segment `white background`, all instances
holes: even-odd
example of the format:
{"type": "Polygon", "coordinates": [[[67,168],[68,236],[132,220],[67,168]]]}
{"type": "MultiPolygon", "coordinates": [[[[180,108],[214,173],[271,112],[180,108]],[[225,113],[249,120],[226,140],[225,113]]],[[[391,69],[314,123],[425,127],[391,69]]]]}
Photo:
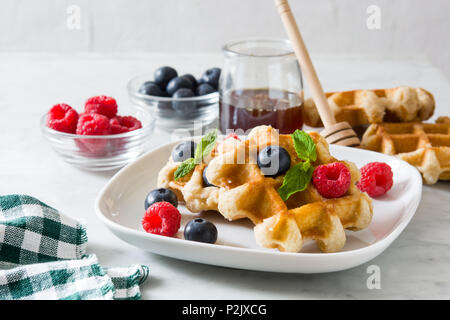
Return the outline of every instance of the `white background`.
{"type": "MultiPolygon", "coordinates": [[[[140,52],[168,52],[172,53],[219,52],[222,44],[233,39],[257,36],[284,37],[284,31],[272,0],[57,0],[1,0],[0,5],[0,51],[7,52],[95,52],[105,53],[140,52]],[[67,26],[67,7],[77,5],[81,10],[81,29],[71,31],[67,26]]],[[[450,0],[290,0],[291,5],[312,54],[367,54],[377,56],[425,56],[450,79],[450,36],[450,0]],[[368,30],[366,23],[368,16],[366,10],[371,5],[378,5],[381,10],[381,30],[368,30]]]]}

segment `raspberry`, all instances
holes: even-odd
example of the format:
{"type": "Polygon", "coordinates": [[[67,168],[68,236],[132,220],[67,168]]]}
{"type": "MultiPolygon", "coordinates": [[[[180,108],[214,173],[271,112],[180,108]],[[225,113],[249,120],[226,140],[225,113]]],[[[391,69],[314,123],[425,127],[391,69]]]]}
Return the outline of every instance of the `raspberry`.
{"type": "Polygon", "coordinates": [[[111,131],[112,134],[116,134],[123,133],[135,130],[136,130],[143,127],[140,121],[134,117],[130,116],[116,116],[110,119],[111,131]]]}
{"type": "Polygon", "coordinates": [[[350,185],[351,175],[349,169],[342,163],[338,162],[334,162],[326,165],[320,165],[314,169],[312,180],[315,187],[322,196],[326,198],[337,198],[343,196],[347,191],[350,185]]]}
{"type": "Polygon", "coordinates": [[[393,174],[391,168],[388,164],[381,162],[373,162],[367,164],[360,169],[361,173],[361,178],[357,186],[361,191],[366,192],[372,197],[376,197],[380,196],[384,194],[389,190],[390,190],[393,184],[393,174]]]}
{"type": "Polygon", "coordinates": [[[109,118],[116,116],[118,107],[115,99],[107,96],[102,95],[100,96],[95,96],[88,99],[85,104],[85,113],[95,113],[103,115],[109,118]]]}
{"type": "Polygon", "coordinates": [[[56,104],[48,111],[47,116],[47,120],[46,124],[48,127],[58,131],[69,133],[76,133],[77,122],[79,117],[77,112],[73,108],[66,104],[56,104]]]}
{"type": "Polygon", "coordinates": [[[156,202],[149,207],[145,213],[142,221],[142,225],[146,232],[170,237],[175,235],[180,227],[181,216],[177,208],[168,202],[156,202]]]}
{"type": "MultiPolygon", "coordinates": [[[[80,115],[76,131],[76,134],[81,135],[105,135],[110,134],[110,129],[109,119],[105,116],[98,114],[93,113],[87,114],[85,113],[80,115]]],[[[106,155],[107,151],[108,144],[108,140],[99,138],[87,138],[83,139],[76,139],[75,141],[80,151],[84,156],[91,157],[102,157],[106,155]]]]}
{"type": "Polygon", "coordinates": [[[235,133],[229,133],[226,137],[225,139],[232,138],[240,141],[240,140],[237,134],[235,133]]]}
{"type": "Polygon", "coordinates": [[[109,120],[106,116],[100,114],[92,113],[84,113],[79,116],[76,132],[76,134],[81,135],[105,135],[110,134],[110,129],[111,131],[109,120]]]}

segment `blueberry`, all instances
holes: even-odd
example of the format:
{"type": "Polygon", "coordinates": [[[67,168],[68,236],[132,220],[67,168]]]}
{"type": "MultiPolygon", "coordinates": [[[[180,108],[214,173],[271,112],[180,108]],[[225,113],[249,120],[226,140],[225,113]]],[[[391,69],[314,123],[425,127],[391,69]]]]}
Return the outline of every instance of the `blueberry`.
{"type": "Polygon", "coordinates": [[[206,176],[206,174],[207,166],[206,166],[203,171],[202,178],[203,176],[203,182],[206,187],[208,187],[215,186],[209,182],[206,176]]]}
{"type": "Polygon", "coordinates": [[[199,96],[201,96],[209,94],[217,91],[216,89],[211,86],[211,85],[207,83],[202,83],[204,84],[199,85],[196,91],[196,94],[199,96]]]}
{"type": "MultiPolygon", "coordinates": [[[[173,101],[172,105],[173,109],[182,115],[183,117],[188,118],[195,111],[196,107],[196,103],[193,101],[173,101]]],[[[179,89],[174,93],[172,97],[175,98],[185,98],[194,97],[195,95],[192,91],[191,89],[184,88],[180,88],[182,89],[179,89]]]]}
{"type": "Polygon", "coordinates": [[[164,66],[157,69],[154,74],[154,82],[158,84],[161,88],[166,88],[166,87],[170,80],[178,76],[177,71],[173,68],[168,66],[164,66]]]}
{"type": "Polygon", "coordinates": [[[169,82],[166,87],[166,89],[167,93],[171,96],[178,90],[182,88],[192,89],[192,85],[190,81],[186,78],[182,77],[176,77],[169,81],[169,82]]]}
{"type": "Polygon", "coordinates": [[[219,68],[213,68],[206,70],[204,74],[202,76],[202,81],[209,84],[217,90],[218,89],[218,85],[221,72],[221,69],[219,68]]]}
{"type": "Polygon", "coordinates": [[[180,76],[190,81],[191,83],[191,89],[194,90],[195,90],[196,87],[197,89],[198,84],[196,78],[191,74],[186,74],[182,76],[180,76]]]}
{"type": "Polygon", "coordinates": [[[159,85],[152,81],[146,81],[148,82],[143,83],[139,89],[139,93],[140,93],[153,96],[158,96],[162,97],[166,95],[166,94],[159,86],[159,85]]]}
{"type": "Polygon", "coordinates": [[[187,141],[181,143],[174,147],[172,151],[172,158],[174,162],[182,162],[189,158],[193,158],[195,153],[196,143],[192,141],[187,141]]]}
{"type": "Polygon", "coordinates": [[[185,98],[194,97],[195,95],[193,91],[191,89],[187,88],[181,88],[176,91],[175,92],[172,97],[175,98],[185,98]]]}
{"type": "Polygon", "coordinates": [[[217,229],[214,224],[204,219],[200,218],[196,218],[187,223],[184,230],[184,236],[186,240],[196,241],[201,242],[210,243],[212,244],[216,242],[217,238],[217,229]]]}
{"type": "Polygon", "coordinates": [[[175,112],[172,106],[172,102],[168,101],[159,101],[157,105],[158,111],[158,116],[161,116],[167,118],[171,118],[175,116],[175,112]]]}
{"type": "Polygon", "coordinates": [[[291,160],[290,156],[286,149],[282,147],[278,146],[268,146],[260,151],[257,158],[257,163],[259,167],[262,171],[265,176],[276,176],[284,173],[290,168],[291,160]]]}
{"type": "Polygon", "coordinates": [[[163,201],[171,203],[174,207],[178,207],[178,200],[176,194],[172,191],[168,189],[164,188],[160,188],[154,190],[149,193],[148,194],[145,200],[145,204],[144,205],[146,210],[153,204],[157,202],[161,202],[163,201]]]}

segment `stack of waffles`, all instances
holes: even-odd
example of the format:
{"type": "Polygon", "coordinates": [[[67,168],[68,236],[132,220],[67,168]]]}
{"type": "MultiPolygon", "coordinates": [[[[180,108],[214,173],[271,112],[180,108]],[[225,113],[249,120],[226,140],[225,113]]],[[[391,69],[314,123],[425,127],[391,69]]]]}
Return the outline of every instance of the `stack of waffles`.
{"type": "MultiPolygon", "coordinates": [[[[435,107],[435,102],[432,94],[422,88],[402,87],[397,88],[370,90],[357,90],[338,92],[332,92],[326,93],[328,102],[337,122],[347,121],[353,127],[375,123],[390,122],[419,122],[430,118],[433,114],[435,107]]],[[[310,98],[305,101],[303,116],[306,125],[313,127],[322,127],[323,125],[313,100],[310,98]]]]}
{"type": "MultiPolygon", "coordinates": [[[[202,164],[197,165],[191,173],[175,181],[174,174],[180,164],[170,159],[160,172],[158,178],[158,187],[168,188],[175,191],[180,201],[184,201],[187,208],[193,212],[216,210],[227,219],[231,221],[244,218],[250,219],[255,225],[254,231],[256,240],[260,246],[268,248],[277,248],[281,251],[292,252],[300,252],[306,239],[314,239],[322,252],[335,252],[342,249],[346,241],[345,229],[354,230],[364,229],[370,224],[372,217],[372,203],[370,197],[355,186],[360,177],[359,169],[351,162],[341,161],[351,172],[351,184],[346,194],[339,198],[331,199],[323,198],[311,183],[302,191],[295,193],[285,203],[277,192],[283,181],[283,175],[274,178],[264,176],[256,162],[257,152],[270,145],[278,145],[286,149],[291,156],[291,167],[301,161],[296,154],[291,135],[280,135],[272,127],[262,126],[253,129],[245,140],[227,139],[221,142],[211,154],[202,164]],[[203,170],[206,170],[206,177],[213,186],[205,186],[202,178],[203,170]]],[[[313,167],[338,161],[330,154],[327,142],[318,134],[313,132],[309,134],[316,145],[317,160],[312,163],[313,167]]]]}
{"type": "MultiPolygon", "coordinates": [[[[361,147],[370,150],[396,156],[416,167],[422,175],[424,182],[428,184],[433,184],[440,180],[450,180],[450,137],[449,133],[450,119],[446,117],[440,117],[436,123],[422,123],[433,115],[435,107],[435,101],[433,95],[424,89],[408,87],[399,87],[388,89],[366,90],[357,90],[326,93],[329,104],[338,122],[346,121],[352,125],[356,131],[362,133],[362,140],[361,147]]],[[[319,127],[323,126],[313,100],[307,98],[303,114],[306,125],[314,127],[319,127]]]]}

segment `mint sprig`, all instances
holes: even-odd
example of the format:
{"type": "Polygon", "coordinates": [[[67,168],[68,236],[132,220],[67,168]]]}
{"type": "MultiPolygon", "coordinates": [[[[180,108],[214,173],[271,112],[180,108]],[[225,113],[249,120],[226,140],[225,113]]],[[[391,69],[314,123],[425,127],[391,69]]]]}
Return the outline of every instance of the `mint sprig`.
{"type": "Polygon", "coordinates": [[[202,138],[200,142],[195,149],[194,158],[189,158],[184,161],[179,165],[174,174],[175,181],[189,174],[194,169],[196,165],[202,163],[203,159],[209,155],[215,147],[217,138],[217,132],[216,130],[209,133],[202,138]]]}
{"type": "Polygon", "coordinates": [[[195,167],[196,165],[194,158],[188,158],[179,165],[174,174],[174,175],[175,180],[179,180],[178,179],[183,177],[190,173],[195,167]]]}
{"type": "Polygon", "coordinates": [[[197,164],[201,163],[203,159],[204,158],[208,156],[214,148],[216,144],[217,135],[217,131],[215,130],[214,130],[203,137],[201,141],[197,146],[195,152],[194,159],[197,164]]]}
{"type": "Polygon", "coordinates": [[[316,150],[316,146],[309,134],[301,130],[297,130],[292,134],[292,138],[294,143],[294,147],[299,158],[306,161],[309,160],[312,162],[316,161],[317,157],[316,150]]]}
{"type": "Polygon", "coordinates": [[[305,132],[297,129],[291,136],[293,140],[295,149],[298,157],[305,161],[296,164],[289,169],[285,175],[283,181],[282,186],[277,190],[281,198],[285,201],[292,195],[300,191],[305,190],[311,180],[314,169],[311,163],[317,160],[316,146],[311,137],[305,132]]]}
{"type": "Polygon", "coordinates": [[[289,169],[284,177],[282,186],[277,190],[283,200],[285,201],[292,195],[297,192],[302,191],[306,188],[312,176],[314,170],[309,161],[307,161],[298,163],[289,169]]]}

